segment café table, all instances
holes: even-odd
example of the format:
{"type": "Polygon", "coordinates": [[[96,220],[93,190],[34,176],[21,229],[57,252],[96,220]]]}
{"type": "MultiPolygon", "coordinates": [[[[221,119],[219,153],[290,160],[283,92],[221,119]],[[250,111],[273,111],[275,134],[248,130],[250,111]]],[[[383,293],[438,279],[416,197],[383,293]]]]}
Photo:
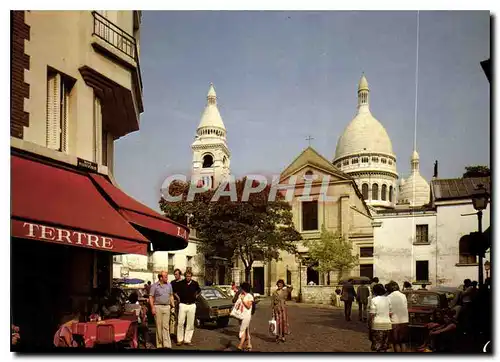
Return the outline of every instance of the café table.
{"type": "Polygon", "coordinates": [[[97,341],[97,330],[98,326],[113,326],[114,330],[114,342],[119,342],[127,339],[131,339],[131,347],[136,348],[138,347],[137,329],[137,322],[129,319],[107,319],[95,322],[77,323],[72,325],[73,333],[74,334],[83,336],[84,343],[86,348],[92,348],[100,341],[97,341]]]}

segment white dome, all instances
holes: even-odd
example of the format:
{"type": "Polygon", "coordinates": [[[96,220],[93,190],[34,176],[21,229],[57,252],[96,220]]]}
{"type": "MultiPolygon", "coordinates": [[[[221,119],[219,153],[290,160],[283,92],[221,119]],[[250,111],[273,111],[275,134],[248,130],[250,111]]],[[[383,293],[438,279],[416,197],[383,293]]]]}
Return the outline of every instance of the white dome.
{"type": "Polygon", "coordinates": [[[199,129],[205,127],[212,127],[219,128],[225,131],[225,127],[218,109],[216,99],[216,93],[213,84],[210,85],[209,91],[207,95],[207,104],[202,115],[198,128],[199,129]]]}
{"type": "Polygon", "coordinates": [[[430,200],[430,186],[426,180],[420,175],[419,170],[419,155],[415,149],[411,158],[411,167],[412,171],[410,176],[405,180],[401,180],[400,189],[400,193],[398,199],[399,203],[405,203],[409,202],[411,206],[421,206],[427,204],[430,200]]]}
{"type": "Polygon", "coordinates": [[[392,143],[385,129],[379,121],[373,117],[371,113],[368,111],[362,113],[358,113],[345,129],[338,141],[335,155],[335,159],[345,156],[353,154],[372,152],[393,155],[392,143]]]}
{"type": "Polygon", "coordinates": [[[427,204],[430,200],[430,187],[427,181],[418,173],[414,173],[408,177],[405,181],[405,183],[401,185],[400,192],[397,200],[401,203],[406,203],[407,199],[411,206],[421,206],[427,204]]]}

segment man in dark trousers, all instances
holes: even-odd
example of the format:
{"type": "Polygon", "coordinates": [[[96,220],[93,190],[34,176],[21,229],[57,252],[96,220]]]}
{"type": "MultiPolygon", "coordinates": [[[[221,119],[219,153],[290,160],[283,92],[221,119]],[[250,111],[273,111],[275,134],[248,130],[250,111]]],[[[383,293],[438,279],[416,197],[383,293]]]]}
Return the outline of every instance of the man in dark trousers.
{"type": "Polygon", "coordinates": [[[357,297],[356,299],[358,304],[359,312],[359,320],[362,321],[366,321],[367,317],[368,299],[370,295],[370,290],[367,284],[361,284],[358,288],[357,293],[357,297]]]}
{"type": "Polygon", "coordinates": [[[175,269],[174,272],[174,280],[171,281],[172,289],[174,293],[174,301],[175,307],[171,308],[170,321],[170,334],[174,336],[176,335],[177,331],[177,326],[179,310],[179,296],[177,290],[178,283],[182,281],[181,276],[182,278],[182,273],[180,269],[175,269]]]}
{"type": "Polygon", "coordinates": [[[348,282],[343,285],[342,291],[341,298],[344,302],[345,316],[346,321],[350,321],[351,319],[352,304],[353,302],[357,297],[356,292],[353,286],[353,279],[349,279],[348,282]]]}
{"type": "Polygon", "coordinates": [[[198,283],[192,279],[192,272],[188,270],[185,273],[185,279],[177,283],[176,288],[180,301],[179,306],[177,337],[177,345],[182,345],[183,343],[190,346],[194,332],[194,325],[196,310],[196,301],[201,292],[201,289],[198,283]]]}

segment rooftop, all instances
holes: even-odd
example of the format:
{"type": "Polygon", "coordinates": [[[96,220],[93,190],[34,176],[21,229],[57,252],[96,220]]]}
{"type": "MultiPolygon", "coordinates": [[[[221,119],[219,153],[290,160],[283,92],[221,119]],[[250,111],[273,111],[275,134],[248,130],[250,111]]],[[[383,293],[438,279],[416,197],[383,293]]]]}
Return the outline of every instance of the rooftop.
{"type": "Polygon", "coordinates": [[[491,192],[491,181],[490,177],[473,177],[471,178],[443,179],[435,179],[431,181],[431,189],[435,201],[444,200],[462,199],[471,197],[478,185],[482,184],[490,194],[491,192]]]}

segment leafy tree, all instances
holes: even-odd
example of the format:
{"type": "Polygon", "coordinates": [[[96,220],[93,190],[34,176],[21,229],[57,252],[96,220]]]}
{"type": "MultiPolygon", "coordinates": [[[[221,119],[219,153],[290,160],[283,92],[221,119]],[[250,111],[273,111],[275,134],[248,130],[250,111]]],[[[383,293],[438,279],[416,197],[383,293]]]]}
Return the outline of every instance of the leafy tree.
{"type": "MultiPolygon", "coordinates": [[[[292,253],[297,253],[296,242],[302,239],[300,234],[295,230],[292,219],[291,206],[279,192],[274,201],[268,201],[271,186],[267,185],[262,191],[250,195],[248,201],[241,201],[246,180],[246,178],[235,182],[232,186],[236,191],[237,201],[231,201],[230,196],[222,196],[216,201],[211,201],[217,191],[212,189],[196,195],[193,201],[186,201],[190,184],[181,182],[171,183],[169,193],[173,196],[182,195],[182,200],[177,202],[167,201],[162,197],[160,201],[160,207],[166,216],[176,221],[186,223],[186,214],[191,214],[190,226],[196,229],[197,235],[200,239],[202,252],[207,256],[217,256],[231,259],[235,256],[239,257],[244,265],[246,280],[250,280],[250,273],[254,260],[279,260],[279,251],[283,250],[292,253]]],[[[228,184],[224,190],[230,190],[228,184]]],[[[257,187],[256,180],[252,187],[257,187]]]]}
{"type": "Polygon", "coordinates": [[[358,264],[359,256],[352,254],[353,247],[352,242],[339,233],[334,233],[327,230],[323,224],[320,239],[318,240],[309,240],[304,243],[308,248],[308,253],[311,260],[318,263],[318,266],[313,268],[322,273],[337,272],[338,274],[338,279],[341,280],[343,274],[349,271],[358,264]]]}
{"type": "Polygon", "coordinates": [[[463,174],[463,178],[480,177],[487,177],[491,176],[491,172],[488,166],[480,165],[475,165],[473,166],[469,166],[465,167],[466,172],[463,174]]]}

